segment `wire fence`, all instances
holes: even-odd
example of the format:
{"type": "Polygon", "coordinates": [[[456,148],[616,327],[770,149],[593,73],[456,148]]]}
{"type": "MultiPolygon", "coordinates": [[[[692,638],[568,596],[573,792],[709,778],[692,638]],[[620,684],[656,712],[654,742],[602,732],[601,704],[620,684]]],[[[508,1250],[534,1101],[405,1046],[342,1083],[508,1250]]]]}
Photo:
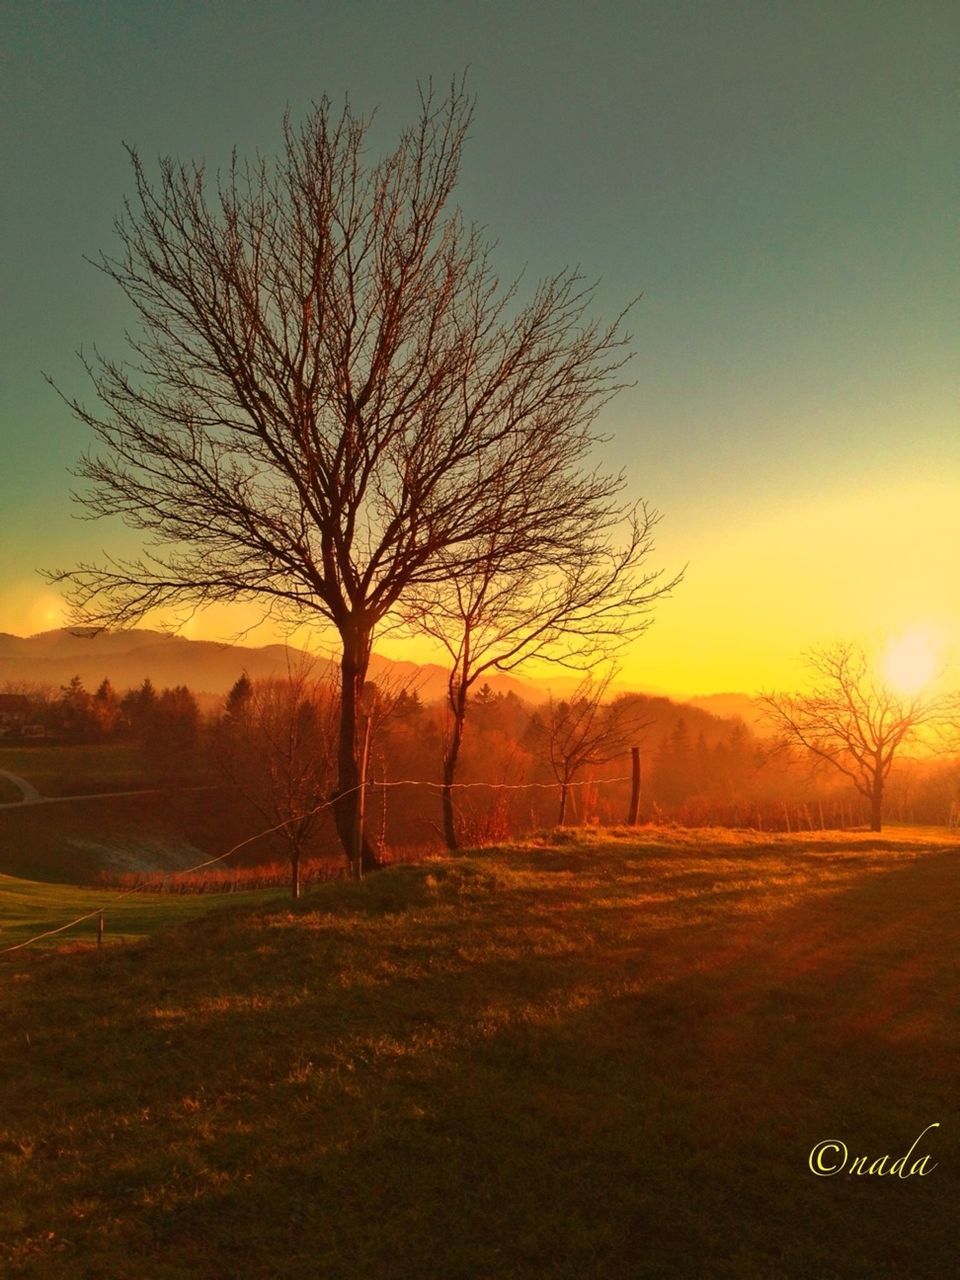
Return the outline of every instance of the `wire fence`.
{"type": "MultiPolygon", "coordinates": [[[[153,883],[175,875],[179,878],[192,875],[224,862],[249,845],[286,827],[303,821],[333,807],[344,798],[365,789],[381,790],[399,787],[424,787],[436,790],[444,790],[444,784],[425,780],[401,779],[362,784],[345,791],[312,807],[256,832],[233,845],[229,850],[186,868],[180,868],[173,872],[157,872],[153,883]]],[[[102,941],[103,919],[107,910],[115,907],[118,902],[139,893],[154,891],[148,879],[127,889],[114,891],[109,901],[61,925],[41,932],[28,939],[0,949],[0,956],[17,952],[46,939],[62,934],[79,925],[94,919],[98,920],[98,946],[102,941]]],[[[509,783],[477,781],[451,784],[454,790],[483,788],[499,790],[557,789],[557,783],[509,783]]],[[[592,787],[630,781],[630,777],[625,775],[610,778],[576,781],[566,784],[571,787],[592,787]]]]}
{"type": "MultiPolygon", "coordinates": [[[[803,831],[862,829],[867,813],[861,804],[845,801],[826,804],[819,799],[812,805],[805,802],[740,805],[693,802],[680,808],[672,819],[655,805],[651,817],[655,823],[681,827],[732,827],[772,833],[799,834],[803,831]]],[[[363,790],[382,793],[400,787],[426,788],[435,791],[444,791],[444,783],[417,779],[383,780],[366,782],[247,836],[221,853],[184,868],[155,872],[129,888],[112,890],[110,900],[66,922],[0,950],[0,956],[9,955],[66,932],[93,919],[98,919],[97,944],[102,942],[104,915],[122,901],[137,894],[163,892],[165,882],[175,878],[178,882],[223,863],[257,841],[331,808],[345,797],[363,790]]],[[[540,790],[558,791],[559,782],[499,782],[477,781],[452,783],[452,791],[486,790],[509,792],[540,790]]],[[[635,774],[570,781],[567,789],[610,786],[635,781],[635,774]]],[[[960,826],[960,805],[951,808],[949,828],[960,826]]]]}

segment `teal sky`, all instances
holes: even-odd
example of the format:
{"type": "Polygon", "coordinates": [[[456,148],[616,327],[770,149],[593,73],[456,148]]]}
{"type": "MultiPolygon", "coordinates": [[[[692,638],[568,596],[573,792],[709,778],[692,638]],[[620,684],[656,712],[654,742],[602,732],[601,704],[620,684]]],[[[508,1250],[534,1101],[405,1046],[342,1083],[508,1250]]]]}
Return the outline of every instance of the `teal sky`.
{"type": "Polygon", "coordinates": [[[51,595],[32,571],[117,545],[114,531],[73,518],[67,473],[86,437],[41,378],[44,369],[70,390],[83,389],[74,352],[80,345],[119,354],[129,314],[116,290],[82,259],[114,246],[112,222],[131,183],[122,140],[149,158],[165,152],[222,165],[232,146],[274,152],[285,105],[297,116],[322,94],[379,110],[376,135],[386,147],[416,112],[416,80],[446,81],[466,68],[478,103],[459,194],[466,215],[490,228],[504,278],[524,268],[530,281],[569,263],[600,280],[597,309],[608,316],[642,292],[633,320],[635,385],[605,411],[609,465],[627,468],[632,490],[664,511],[658,554],[670,570],[690,562],[687,581],[635,653],[648,684],[694,690],[764,683],[787,653],[830,633],[927,626],[950,646],[959,638],[954,566],[960,526],[960,441],[957,401],[960,6],[953,2],[735,2],[481,3],[0,3],[1,345],[0,628],[24,634],[53,624],[51,595]]]}

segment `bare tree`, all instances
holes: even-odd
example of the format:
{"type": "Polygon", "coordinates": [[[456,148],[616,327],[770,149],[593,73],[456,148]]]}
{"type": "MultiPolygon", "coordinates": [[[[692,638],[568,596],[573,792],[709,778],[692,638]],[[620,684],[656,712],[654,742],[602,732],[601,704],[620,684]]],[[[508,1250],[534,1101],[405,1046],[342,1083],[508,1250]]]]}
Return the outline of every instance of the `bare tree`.
{"type": "MultiPolygon", "coordinates": [[[[592,293],[573,270],[543,281],[522,306],[516,285],[502,288],[493,272],[488,244],[451,204],[472,107],[460,85],[444,98],[422,93],[419,117],[391,154],[374,164],[364,158],[370,122],[322,101],[299,129],[284,121],[284,147],[276,162],[235,160],[212,182],[201,165],[162,160],[155,185],[132,149],[135,195],[116,224],[122,251],[97,263],[125,292],[140,318],[125,363],[99,356],[84,361],[99,403],[96,409],[66,398],[97,439],[78,471],[89,483],[80,500],[93,515],[118,516],[148,538],[139,558],[82,565],[50,576],[70,583],[75,618],[98,625],[130,625],[154,609],[241,600],[260,602],[265,612],[332,625],[339,637],[342,686],[335,819],[347,856],[358,844],[358,709],[376,629],[408,591],[446,580],[451,564],[468,565],[491,534],[523,542],[531,519],[547,519],[564,492],[558,478],[580,476],[587,487],[596,411],[616,391],[626,345],[621,316],[607,326],[588,317],[592,293]]],[[[362,836],[364,864],[377,865],[376,849],[362,836]]]]}
{"type": "Polygon", "coordinates": [[[558,494],[550,511],[533,514],[521,540],[491,532],[463,565],[451,564],[447,580],[413,592],[404,603],[409,625],[430,635],[446,648],[450,661],[446,698],[451,721],[444,751],[441,795],[445,841],[450,849],[458,848],[458,826],[453,791],[471,691],[476,682],[492,670],[509,671],[535,657],[575,669],[590,668],[648,627],[653,602],[671,592],[682,575],[665,582],[661,572],[644,571],[659,514],[642,503],[628,510],[615,505],[619,477],[557,477],[558,494]]]}
{"type": "Polygon", "coordinates": [[[940,730],[947,721],[952,700],[934,695],[903,697],[893,692],[873,672],[865,651],[855,643],[841,642],[811,651],[805,656],[813,675],[813,689],[807,693],[765,693],[760,699],[785,745],[802,747],[846,776],[870,804],[871,831],[882,830],[884,791],[895,758],[904,746],[917,739],[923,729],[940,730]]]}
{"type": "Polygon", "coordinates": [[[290,858],[292,898],[300,898],[302,859],[335,776],[338,709],[337,692],[329,682],[312,679],[303,664],[283,677],[251,682],[243,675],[232,688],[216,736],[217,758],[224,773],[271,827],[277,827],[287,846],[290,858]]]}
{"type": "Polygon", "coordinates": [[[612,676],[608,674],[599,679],[589,676],[583,680],[569,700],[557,702],[550,700],[544,724],[547,753],[550,765],[560,788],[558,826],[565,824],[570,787],[584,767],[605,764],[624,752],[631,736],[640,728],[634,705],[626,698],[605,702],[612,676]]]}

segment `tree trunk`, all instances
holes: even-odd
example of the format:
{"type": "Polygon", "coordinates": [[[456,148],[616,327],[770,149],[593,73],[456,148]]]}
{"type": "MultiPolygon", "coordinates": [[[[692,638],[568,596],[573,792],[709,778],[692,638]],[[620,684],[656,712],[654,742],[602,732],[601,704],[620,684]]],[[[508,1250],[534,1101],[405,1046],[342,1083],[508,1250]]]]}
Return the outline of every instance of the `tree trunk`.
{"type": "Polygon", "coordinates": [[[638,824],[641,789],[641,771],[640,750],[639,746],[633,746],[631,750],[632,766],[632,782],[630,807],[628,817],[628,825],[634,826],[638,824]]]}
{"type": "Polygon", "coordinates": [[[453,726],[449,743],[443,759],[442,789],[441,794],[444,835],[448,849],[455,852],[459,847],[456,829],[456,816],[452,790],[455,779],[459,752],[462,742],[466,711],[467,685],[461,681],[455,688],[451,688],[449,702],[453,717],[453,726]]]}
{"type": "Polygon", "coordinates": [[[294,846],[291,855],[291,894],[294,901],[298,900],[301,895],[301,850],[299,844],[294,846]]]}
{"type": "Polygon", "coordinates": [[[566,781],[561,782],[560,797],[560,803],[558,819],[558,826],[563,826],[565,822],[568,792],[568,785],[566,781]]]}
{"type": "Polygon", "coordinates": [[[874,783],[870,797],[871,815],[871,831],[880,832],[882,828],[883,783],[882,779],[877,779],[874,783]]]}
{"type": "Polygon", "coordinates": [[[376,850],[361,827],[361,807],[358,799],[361,776],[358,744],[360,703],[368,666],[372,639],[369,628],[363,626],[354,619],[349,619],[340,629],[343,647],[341,661],[341,700],[338,751],[338,777],[333,809],[335,823],[340,841],[351,868],[355,867],[358,847],[360,851],[359,870],[363,872],[383,866],[376,850]]]}

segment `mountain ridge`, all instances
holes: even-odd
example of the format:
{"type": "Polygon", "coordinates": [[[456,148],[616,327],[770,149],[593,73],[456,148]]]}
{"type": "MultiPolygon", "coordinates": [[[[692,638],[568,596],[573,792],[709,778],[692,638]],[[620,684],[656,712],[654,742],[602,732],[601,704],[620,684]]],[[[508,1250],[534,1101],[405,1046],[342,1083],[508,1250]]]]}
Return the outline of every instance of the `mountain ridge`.
{"type": "MultiPolygon", "coordinates": [[[[91,689],[107,677],[116,688],[136,687],[147,677],[158,687],[186,684],[197,693],[221,697],[243,673],[257,680],[283,675],[291,665],[307,662],[318,675],[335,673],[338,664],[331,659],[276,642],[263,646],[247,646],[208,640],[196,640],[147,629],[86,634],[78,630],[60,629],[25,637],[0,632],[0,686],[21,684],[64,685],[76,675],[91,689]]],[[[441,665],[388,658],[375,652],[371,657],[370,676],[400,687],[416,688],[424,700],[431,701],[446,695],[447,672],[441,665]]],[[[513,692],[527,701],[544,701],[548,694],[534,683],[507,674],[493,673],[483,679],[496,692],[513,692]]]]}
{"type": "MultiPolygon", "coordinates": [[[[24,637],[0,632],[0,687],[22,685],[65,685],[77,674],[90,690],[107,677],[118,690],[138,686],[147,677],[159,688],[186,684],[199,695],[221,698],[244,672],[253,680],[282,676],[291,666],[307,661],[318,676],[336,673],[337,661],[277,642],[260,647],[191,638],[145,628],[91,633],[63,628],[24,637]]],[[[375,652],[371,655],[370,676],[394,687],[416,689],[426,702],[446,697],[447,669],[439,664],[389,658],[375,652]]],[[[750,695],[735,692],[690,696],[637,686],[628,682],[615,682],[612,692],[639,693],[697,707],[722,718],[738,716],[751,726],[763,717],[750,695]]],[[[557,673],[546,679],[491,672],[480,678],[477,688],[487,684],[496,693],[511,693],[533,704],[543,703],[551,696],[568,697],[580,681],[577,676],[557,673]]]]}

